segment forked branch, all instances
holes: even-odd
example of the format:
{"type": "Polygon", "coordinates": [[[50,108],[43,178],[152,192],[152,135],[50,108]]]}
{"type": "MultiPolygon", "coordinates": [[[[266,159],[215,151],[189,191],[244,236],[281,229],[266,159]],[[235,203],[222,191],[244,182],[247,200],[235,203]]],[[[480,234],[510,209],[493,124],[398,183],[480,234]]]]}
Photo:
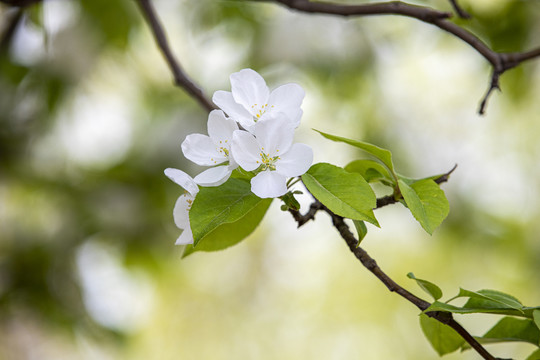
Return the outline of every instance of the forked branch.
{"type": "MultiPolygon", "coordinates": [[[[413,18],[433,25],[447,32],[468,44],[472,47],[489,62],[493,69],[489,87],[481,102],[479,113],[484,115],[488,98],[495,89],[499,89],[499,77],[508,70],[524,62],[540,56],[540,47],[529,51],[517,53],[500,53],[493,50],[475,35],[448,20],[453,14],[439,11],[428,7],[413,5],[398,1],[352,5],[322,2],[314,2],[307,0],[269,0],[301,12],[346,16],[398,15],[413,18]]],[[[451,0],[452,5],[459,16],[465,17],[465,13],[457,4],[455,0],[451,0]]]]}

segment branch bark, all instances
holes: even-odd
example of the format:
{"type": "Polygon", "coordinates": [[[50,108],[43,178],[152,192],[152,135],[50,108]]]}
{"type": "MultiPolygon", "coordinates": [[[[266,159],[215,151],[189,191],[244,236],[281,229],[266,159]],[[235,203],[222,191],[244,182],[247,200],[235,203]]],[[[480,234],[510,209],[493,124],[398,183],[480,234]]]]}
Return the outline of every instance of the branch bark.
{"type": "Polygon", "coordinates": [[[7,52],[11,44],[14,35],[17,29],[23,18],[24,11],[21,7],[11,14],[6,14],[6,22],[7,24],[3,30],[2,34],[0,38],[0,55],[7,52]]]}
{"type": "Polygon", "coordinates": [[[471,18],[470,14],[469,14],[458,5],[457,0],[450,0],[450,2],[454,10],[458,15],[460,18],[467,19],[471,18]]]}
{"type": "MultiPolygon", "coordinates": [[[[396,203],[400,200],[393,195],[388,195],[377,199],[376,205],[376,209],[392,204],[396,203]]],[[[441,175],[438,177],[434,179],[435,183],[440,184],[445,182],[449,180],[450,175],[454,172],[457,167],[457,163],[451,170],[446,173],[441,175]]]]}
{"type": "MultiPolygon", "coordinates": [[[[493,69],[488,90],[482,99],[479,111],[481,115],[485,113],[488,98],[495,89],[499,89],[498,79],[503,73],[525,61],[540,57],[540,47],[529,51],[518,53],[500,53],[493,50],[489,47],[477,36],[448,20],[452,15],[451,13],[441,12],[428,7],[412,5],[399,1],[395,1],[357,5],[349,5],[321,2],[312,2],[308,0],[267,0],[281,4],[289,8],[302,12],[346,16],[399,15],[413,18],[433,25],[447,32],[468,44],[472,47],[489,62],[493,69]]],[[[455,0],[450,0],[455,10],[461,16],[463,11],[457,4],[455,0]]]]}
{"type": "Polygon", "coordinates": [[[157,44],[165,59],[173,75],[175,84],[183,89],[192,97],[208,112],[216,108],[209,98],[207,98],[201,88],[194,83],[184,71],[170,49],[166,35],[153,7],[150,0],[136,0],[153,34],[157,44]]]}
{"type": "MultiPolygon", "coordinates": [[[[398,294],[410,302],[422,311],[426,310],[432,304],[416,296],[400,286],[385,273],[381,269],[376,262],[365,250],[358,246],[358,241],[349,229],[343,217],[337,215],[325,208],[324,210],[330,215],[334,226],[338,231],[347,244],[350,250],[361,263],[367,269],[372,273],[387,287],[389,291],[394,292],[398,294]]],[[[454,329],[463,339],[469,343],[474,350],[486,360],[496,360],[496,358],[492,355],[465,329],[454,319],[451,313],[435,311],[437,312],[427,312],[426,315],[437,320],[442,323],[447,325],[454,329]]]]}
{"type": "MultiPolygon", "coordinates": [[[[389,291],[394,292],[416,306],[419,310],[424,311],[430,307],[430,303],[418,297],[402,287],[398,284],[384,272],[373,258],[362,248],[358,246],[359,242],[350,230],[343,217],[335,214],[315,199],[315,202],[310,206],[310,210],[304,215],[295,210],[289,210],[300,227],[308,221],[314,219],[314,215],[318,210],[322,210],[330,215],[333,225],[345,241],[349,249],[362,265],[374,275],[386,286],[389,291]]],[[[452,313],[436,311],[434,312],[426,312],[426,315],[452,328],[480,355],[487,360],[498,360],[494,356],[489,353],[475,338],[454,319],[452,313]]]]}

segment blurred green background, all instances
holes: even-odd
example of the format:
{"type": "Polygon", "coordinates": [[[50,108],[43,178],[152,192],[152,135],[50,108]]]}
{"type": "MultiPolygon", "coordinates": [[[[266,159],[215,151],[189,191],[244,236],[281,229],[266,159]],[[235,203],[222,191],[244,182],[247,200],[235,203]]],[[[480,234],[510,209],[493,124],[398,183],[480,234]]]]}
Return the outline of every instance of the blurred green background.
{"type": "MultiPolygon", "coordinates": [[[[179,146],[188,133],[206,133],[206,113],[182,90],[173,86],[172,77],[134,0],[52,0],[26,8],[12,36],[1,43],[0,52],[0,359],[433,359],[438,357],[420,332],[417,309],[386,289],[354,259],[324,213],[297,231],[294,221],[275,201],[259,229],[242,244],[218,253],[197,253],[183,260],[174,242],[179,233],[172,220],[173,205],[183,190],[162,175],[166,167],[180,168],[194,176],[201,170],[184,159],[179,146]]],[[[427,24],[397,16],[351,19],[295,13],[271,3],[238,1],[158,0],[153,3],[168,33],[171,46],[186,70],[210,96],[215,90],[230,90],[228,75],[248,66],[262,74],[271,88],[294,81],[306,89],[303,120],[296,138],[314,148],[316,162],[326,161],[342,166],[362,155],[344,145],[323,140],[311,128],[376,143],[393,151],[398,172],[415,178],[445,172],[457,162],[458,168],[444,188],[451,203],[450,216],[430,238],[405,208],[397,205],[376,211],[382,229],[371,227],[363,246],[396,281],[420,296],[424,295],[406,275],[410,271],[441,286],[447,299],[457,293],[459,286],[473,290],[492,288],[513,294],[526,305],[540,305],[540,141],[540,69],[538,61],[526,63],[502,76],[503,93],[493,94],[485,117],[476,115],[478,103],[487,88],[490,70],[486,62],[466,44],[427,24]]],[[[539,45],[540,1],[487,0],[460,1],[474,19],[455,21],[477,34],[497,51],[522,51],[539,45]]],[[[498,320],[486,315],[457,317],[472,333],[480,335],[498,320]]],[[[535,348],[521,344],[489,346],[497,356],[523,358],[535,348]]],[[[19,10],[0,4],[2,35],[19,10]]],[[[425,1],[417,3],[450,11],[448,0],[425,1]]],[[[476,353],[450,354],[446,359],[478,359],[476,353]]]]}

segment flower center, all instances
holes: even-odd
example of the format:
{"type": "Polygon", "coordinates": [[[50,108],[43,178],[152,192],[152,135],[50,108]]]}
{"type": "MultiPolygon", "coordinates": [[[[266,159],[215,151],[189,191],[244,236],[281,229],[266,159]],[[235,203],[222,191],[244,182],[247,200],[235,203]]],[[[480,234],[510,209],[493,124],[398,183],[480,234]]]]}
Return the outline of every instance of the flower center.
{"type": "Polygon", "coordinates": [[[254,114],[253,118],[254,122],[256,122],[269,110],[275,107],[273,106],[275,105],[270,106],[270,108],[268,108],[268,104],[266,103],[259,108],[258,104],[255,104],[251,107],[255,113],[254,114]]]}
{"type": "MultiPolygon", "coordinates": [[[[269,170],[271,171],[276,171],[276,167],[275,163],[281,158],[279,156],[275,156],[273,157],[263,151],[265,150],[263,149],[260,150],[264,150],[259,153],[259,155],[261,158],[261,162],[257,161],[257,163],[260,163],[260,170],[263,171],[269,170]]],[[[277,153],[280,150],[276,150],[277,153]]]]}
{"type": "Polygon", "coordinates": [[[184,195],[186,195],[186,197],[185,199],[188,205],[187,206],[187,211],[189,211],[191,209],[194,199],[191,195],[186,189],[184,192],[184,195]]]}
{"type": "MultiPolygon", "coordinates": [[[[230,154],[230,145],[228,144],[228,140],[220,140],[216,147],[216,150],[222,155],[226,158],[228,159],[230,154]]],[[[215,163],[213,164],[218,164],[218,161],[213,158],[209,159],[215,163]]],[[[219,160],[222,162],[223,162],[223,160],[219,160]]]]}

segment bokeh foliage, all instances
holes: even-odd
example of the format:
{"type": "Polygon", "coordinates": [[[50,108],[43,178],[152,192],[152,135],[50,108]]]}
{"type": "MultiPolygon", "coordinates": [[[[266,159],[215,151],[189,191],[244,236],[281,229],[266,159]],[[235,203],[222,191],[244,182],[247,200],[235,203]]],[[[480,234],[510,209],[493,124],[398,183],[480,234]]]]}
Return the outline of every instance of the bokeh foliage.
{"type": "MultiPolygon", "coordinates": [[[[180,154],[180,142],[188,133],[205,131],[206,113],[174,85],[134,1],[85,0],[64,5],[33,5],[25,10],[17,31],[0,53],[0,334],[11,333],[13,324],[23,319],[73,340],[82,335],[129,353],[136,339],[128,328],[107,325],[93,317],[85,300],[79,265],[83,245],[94,241],[114,250],[124,268],[143,272],[158,288],[187,283],[168,273],[181,261],[172,244],[178,233],[172,221],[172,207],[181,190],[162,176],[163,169],[171,166],[195,171],[180,154]],[[70,121],[81,114],[79,98],[86,103],[84,122],[100,122],[99,102],[117,99],[128,111],[129,145],[116,156],[88,161],[72,155],[74,144],[69,141],[70,121]],[[56,18],[50,12],[63,10],[67,17],[56,32],[50,29],[56,18]],[[24,34],[39,40],[35,48],[24,34]]],[[[155,1],[174,48],[184,65],[208,92],[228,88],[228,74],[245,66],[264,71],[269,85],[292,81],[300,82],[312,97],[307,100],[305,142],[310,141],[307,128],[313,127],[392,148],[401,173],[417,177],[430,173],[443,172],[453,167],[452,146],[463,146],[459,139],[433,154],[448,153],[442,165],[429,168],[404,134],[395,114],[404,105],[386,95],[383,84],[385,50],[391,57],[400,43],[407,44],[409,31],[423,31],[436,38],[435,51],[463,51],[471,59],[479,56],[447,35],[412,20],[390,18],[346,20],[320,16],[296,15],[274,4],[242,1],[155,1]]],[[[467,189],[467,177],[455,176],[449,184],[450,216],[434,236],[430,263],[445,264],[432,269],[451,290],[460,287],[463,277],[481,289],[481,279],[489,283],[483,287],[512,286],[533,304],[540,294],[537,286],[540,269],[540,247],[538,239],[540,207],[536,199],[527,205],[528,213],[509,217],[510,211],[495,211],[473,196],[481,188],[467,189]],[[479,271],[487,273],[476,277],[470,274],[479,271]]],[[[508,152],[534,154],[520,165],[528,170],[515,183],[532,185],[531,196],[536,195],[540,177],[534,155],[540,155],[535,136],[520,138],[525,132],[540,134],[537,109],[532,104],[538,96],[538,65],[527,64],[505,74],[502,80],[504,94],[493,98],[488,119],[474,117],[474,101],[458,106],[476,122],[485,122],[499,131],[493,135],[508,136],[507,122],[515,122],[508,147],[508,152]]],[[[539,3],[533,1],[460,2],[474,17],[472,21],[454,20],[480,36],[497,51],[518,51],[538,46],[539,3]]],[[[473,85],[456,82],[438,85],[463,93],[462,101],[479,98],[488,81],[487,66],[478,58],[473,85]]],[[[0,341],[6,359],[17,358],[18,345],[8,346],[9,336],[0,341]]],[[[4,24],[17,10],[1,4],[0,15],[4,24]]],[[[260,259],[262,245],[252,245],[250,259],[260,259]]],[[[182,295],[203,301],[198,289],[187,290],[182,295]]],[[[257,287],[257,266],[252,263],[253,272],[250,290],[257,287]]],[[[447,9],[447,1],[427,2],[422,3],[447,9]]],[[[409,122],[421,123],[438,120],[413,118],[409,122]]],[[[338,287],[332,289],[338,297],[348,296],[338,287]]],[[[189,264],[206,254],[193,254],[189,264]]],[[[482,179],[486,184],[494,181],[490,174],[482,179]]],[[[419,107],[432,98],[418,98],[419,107]]],[[[338,153],[338,157],[347,163],[347,153],[338,153]]],[[[101,147],[97,138],[90,150],[101,147]]],[[[422,274],[413,267],[401,270],[422,274]]],[[[467,122],[457,133],[467,133],[467,122]]],[[[440,72],[445,72],[446,63],[440,62],[440,72]]],[[[169,288],[165,299],[174,298],[169,288]]],[[[337,326],[331,319],[327,327],[337,326]]],[[[435,97],[433,89],[424,90],[435,97]]],[[[249,299],[249,290],[241,292],[249,299]]]]}

